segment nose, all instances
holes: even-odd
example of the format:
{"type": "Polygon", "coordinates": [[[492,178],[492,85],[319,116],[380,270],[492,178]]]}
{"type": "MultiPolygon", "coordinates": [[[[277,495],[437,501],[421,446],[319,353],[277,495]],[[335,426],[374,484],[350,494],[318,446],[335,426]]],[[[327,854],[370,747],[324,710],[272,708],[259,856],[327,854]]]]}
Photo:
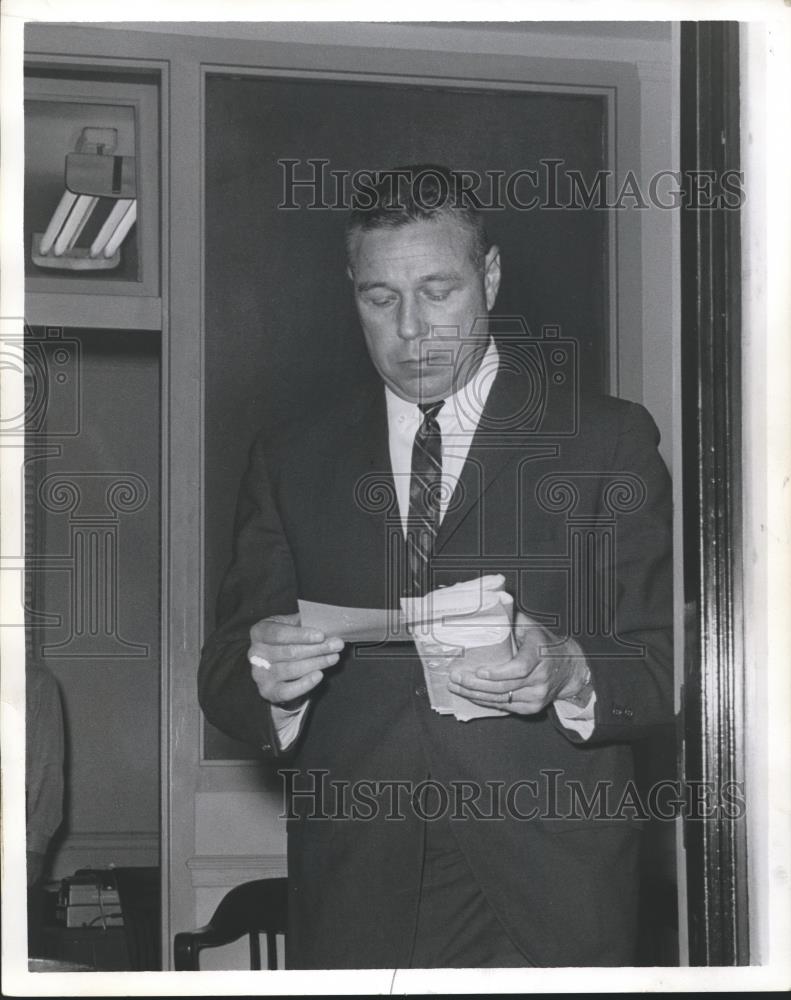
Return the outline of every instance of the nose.
{"type": "Polygon", "coordinates": [[[398,336],[405,341],[410,341],[425,335],[425,325],[419,304],[413,296],[406,296],[401,301],[398,318],[398,336]]]}

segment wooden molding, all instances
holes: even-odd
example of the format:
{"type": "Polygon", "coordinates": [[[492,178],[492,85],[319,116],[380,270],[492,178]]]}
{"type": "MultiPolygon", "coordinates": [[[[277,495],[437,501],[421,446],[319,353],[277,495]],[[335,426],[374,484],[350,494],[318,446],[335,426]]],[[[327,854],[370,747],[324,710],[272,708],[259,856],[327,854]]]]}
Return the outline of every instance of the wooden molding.
{"type": "Polygon", "coordinates": [[[162,330],[162,300],[158,297],[138,295],[72,294],[61,292],[42,292],[28,291],[25,297],[26,322],[31,326],[74,327],[90,329],[162,330]]]}
{"type": "Polygon", "coordinates": [[[155,866],[159,864],[160,850],[159,831],[80,831],[67,832],[56,848],[53,865],[53,876],[60,877],[71,874],[78,868],[104,868],[111,865],[122,866],[155,866]]]}
{"type": "MultiPolygon", "coordinates": [[[[738,208],[686,207],[681,220],[682,290],[682,389],[685,597],[695,608],[691,653],[685,665],[684,776],[687,783],[702,782],[716,794],[728,783],[744,781],[744,643],[742,627],[741,430],[741,214],[738,208]]],[[[739,169],[740,146],[739,67],[739,26],[736,22],[683,22],[681,30],[681,169],[688,176],[697,171],[720,179],[725,172],[739,169]]],[[[717,814],[704,819],[685,820],[691,965],[720,966],[748,963],[746,836],[744,819],[717,814]]]]}
{"type": "Polygon", "coordinates": [[[190,871],[194,888],[211,888],[216,887],[231,888],[243,882],[265,878],[282,877],[287,874],[287,864],[285,855],[238,855],[234,856],[214,855],[198,855],[188,861],[187,866],[190,871]]]}

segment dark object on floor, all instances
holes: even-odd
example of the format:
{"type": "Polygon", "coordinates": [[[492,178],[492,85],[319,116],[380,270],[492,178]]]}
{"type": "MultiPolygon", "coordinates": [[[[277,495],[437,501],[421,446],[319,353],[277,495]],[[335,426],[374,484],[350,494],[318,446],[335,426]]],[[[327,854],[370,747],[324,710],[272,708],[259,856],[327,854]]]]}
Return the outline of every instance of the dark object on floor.
{"type": "Polygon", "coordinates": [[[265,932],[267,939],[267,969],[277,969],[276,935],[286,933],[288,886],[288,878],[270,878],[243,883],[229,891],[220,903],[208,924],[194,931],[177,933],[174,939],[174,961],[176,970],[199,971],[199,956],[202,949],[225,945],[233,942],[245,935],[249,935],[251,969],[261,970],[261,955],[258,935],[265,932]]]}
{"type": "Polygon", "coordinates": [[[72,964],[88,968],[94,971],[125,971],[131,968],[124,927],[109,927],[105,930],[99,926],[70,928],[54,924],[45,924],[42,930],[41,944],[42,955],[36,958],[30,958],[31,962],[37,961],[72,964]]]}
{"type": "Polygon", "coordinates": [[[160,927],[161,923],[160,885],[160,869],[156,867],[120,867],[113,870],[122,913],[131,969],[137,971],[161,971],[160,927]]]}

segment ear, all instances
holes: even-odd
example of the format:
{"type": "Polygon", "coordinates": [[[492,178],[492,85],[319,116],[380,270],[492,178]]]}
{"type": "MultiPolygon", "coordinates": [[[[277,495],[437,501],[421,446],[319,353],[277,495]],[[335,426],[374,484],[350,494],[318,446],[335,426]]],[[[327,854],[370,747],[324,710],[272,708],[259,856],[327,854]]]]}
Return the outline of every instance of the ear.
{"type": "Polygon", "coordinates": [[[484,281],[487,311],[491,311],[494,305],[500,285],[501,275],[500,253],[498,246],[492,245],[487,253],[484,262],[484,281]]]}

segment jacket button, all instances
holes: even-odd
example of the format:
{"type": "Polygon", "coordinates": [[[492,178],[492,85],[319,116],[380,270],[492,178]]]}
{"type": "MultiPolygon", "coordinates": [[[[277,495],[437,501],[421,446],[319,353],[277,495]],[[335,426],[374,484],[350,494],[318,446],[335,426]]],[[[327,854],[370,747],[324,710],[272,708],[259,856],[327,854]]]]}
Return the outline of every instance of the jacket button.
{"type": "Polygon", "coordinates": [[[633,717],[633,710],[629,708],[625,708],[623,714],[625,718],[630,719],[633,717]]]}
{"type": "Polygon", "coordinates": [[[268,743],[264,743],[261,748],[262,750],[267,751],[271,751],[272,749],[272,745],[268,743]]]}
{"type": "Polygon", "coordinates": [[[414,690],[415,695],[419,697],[423,697],[427,695],[427,688],[423,685],[418,685],[414,690]]]}
{"type": "Polygon", "coordinates": [[[613,704],[611,711],[612,716],[619,718],[625,713],[623,707],[617,704],[613,704]]]}

